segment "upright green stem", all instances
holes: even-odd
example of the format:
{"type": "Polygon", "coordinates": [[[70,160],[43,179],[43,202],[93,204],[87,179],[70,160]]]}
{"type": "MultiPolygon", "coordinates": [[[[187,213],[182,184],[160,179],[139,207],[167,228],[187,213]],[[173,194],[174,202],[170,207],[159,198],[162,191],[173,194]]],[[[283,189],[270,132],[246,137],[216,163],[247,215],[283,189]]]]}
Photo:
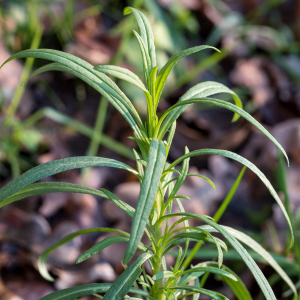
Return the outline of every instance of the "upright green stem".
{"type": "MultiPolygon", "coordinates": [[[[158,300],[165,300],[165,295],[163,289],[162,290],[163,285],[163,281],[162,279],[160,280],[156,280],[154,285],[153,288],[153,297],[158,300]]],[[[153,275],[154,275],[162,271],[162,258],[158,252],[157,254],[159,255],[154,257],[153,262],[153,275]]],[[[157,225],[156,224],[158,223],[154,224],[154,235],[155,243],[158,244],[162,236],[162,232],[161,223],[157,225]]],[[[156,208],[158,215],[160,215],[162,203],[163,199],[160,193],[161,192],[158,192],[156,198],[154,206],[156,208]]]]}

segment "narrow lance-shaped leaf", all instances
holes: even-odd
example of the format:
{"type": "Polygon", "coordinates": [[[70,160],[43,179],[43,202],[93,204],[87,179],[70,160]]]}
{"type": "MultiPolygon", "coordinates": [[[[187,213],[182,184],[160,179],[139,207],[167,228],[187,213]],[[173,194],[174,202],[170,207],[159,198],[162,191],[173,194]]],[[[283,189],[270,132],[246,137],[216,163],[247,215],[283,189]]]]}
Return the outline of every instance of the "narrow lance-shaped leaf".
{"type": "Polygon", "coordinates": [[[157,194],[161,176],[163,171],[166,159],[166,151],[163,142],[156,139],[152,139],[148,156],[148,160],[141,186],[141,190],[139,196],[135,213],[133,220],[131,231],[131,235],[130,240],[127,246],[125,254],[123,260],[124,264],[128,263],[128,262],[132,257],[135,252],[144,232],[145,227],[150,214],[157,194]]]}
{"type": "MultiPolygon", "coordinates": [[[[224,93],[231,94],[235,102],[236,106],[242,109],[243,107],[242,103],[238,95],[230,89],[224,85],[216,82],[209,81],[203,82],[198,84],[191,88],[183,95],[182,95],[177,103],[184,102],[192,98],[201,98],[208,97],[220,93],[224,93]]],[[[184,106],[178,107],[170,113],[168,115],[160,131],[162,136],[164,136],[170,125],[175,120],[181,115],[183,111],[192,104],[185,104],[184,106]]],[[[239,119],[239,114],[235,113],[232,120],[234,122],[239,119]]]]}
{"type": "MultiPolygon", "coordinates": [[[[138,114],[135,109],[133,105],[126,96],[119,88],[109,77],[104,74],[93,69],[94,67],[87,62],[77,57],[67,53],[55,50],[47,49],[31,49],[18,52],[12,56],[3,63],[1,67],[8,62],[14,59],[18,58],[22,58],[31,57],[45,59],[53,61],[62,65],[72,70],[68,73],[74,73],[74,75],[84,80],[96,89],[110,101],[122,114],[128,121],[128,115],[132,114],[142,129],[143,125],[138,114]]],[[[138,127],[133,130],[135,130],[140,134],[138,127]]]]}
{"type": "Polygon", "coordinates": [[[103,299],[104,300],[119,300],[123,299],[130,289],[140,274],[141,272],[140,265],[142,264],[151,257],[154,255],[150,253],[145,253],[141,255],[130,265],[123,272],[116,280],[112,285],[110,289],[108,290],[103,299]]]}
{"type": "Polygon", "coordinates": [[[140,80],[138,76],[128,69],[117,66],[109,65],[98,65],[94,67],[94,69],[103,73],[109,75],[113,76],[119,79],[121,79],[131,83],[137,87],[145,92],[148,92],[142,81],[140,80]]]}
{"type": "MultiPolygon", "coordinates": [[[[233,236],[237,239],[251,248],[263,257],[265,261],[273,267],[282,278],[289,286],[292,290],[296,298],[297,298],[297,291],[294,284],[293,283],[289,277],[285,272],[279,265],[269,252],[265,250],[262,246],[253,239],[244,233],[228,226],[220,225],[221,226],[225,229],[233,236]]],[[[206,231],[215,232],[217,231],[213,228],[209,226],[205,225],[200,227],[206,231]]]]}
{"type": "Polygon", "coordinates": [[[212,149],[203,149],[199,150],[196,150],[182,156],[171,164],[167,169],[172,169],[176,165],[188,157],[192,157],[200,155],[220,155],[225,157],[230,158],[239,162],[251,170],[258,176],[268,189],[281,209],[287,221],[291,235],[291,241],[290,246],[291,248],[294,242],[294,237],[292,228],[290,220],[284,206],[276,192],[270,182],[260,170],[252,163],[238,154],[228,151],[224,150],[212,149]]]}
{"type": "Polygon", "coordinates": [[[132,7],[126,7],[124,10],[124,15],[128,15],[132,12],[133,14],[136,19],[141,37],[146,47],[148,55],[149,55],[151,64],[150,65],[150,69],[152,70],[156,65],[156,58],[154,42],[154,38],[151,26],[148,20],[144,14],[138,10],[132,7]]]}
{"type": "Polygon", "coordinates": [[[213,49],[220,52],[219,50],[213,47],[204,45],[205,46],[200,46],[189,48],[178,53],[172,56],[160,71],[157,77],[156,84],[156,103],[159,100],[166,81],[171,71],[176,64],[181,58],[194,53],[201,51],[205,49],[213,49]]]}
{"type": "Polygon", "coordinates": [[[28,185],[46,177],[65,171],[73,169],[91,167],[111,167],[128,170],[134,174],[139,175],[136,171],[127,165],[121,162],[111,159],[103,158],[99,157],[83,156],[81,157],[74,157],[57,160],[46,163],[38,166],[31,169],[26,172],[3,187],[0,191],[0,203],[12,195],[21,190],[28,185]]]}
{"type": "Polygon", "coordinates": [[[235,249],[242,258],[252,273],[261,289],[265,296],[267,300],[276,300],[276,298],[273,291],[264,275],[257,265],[253,259],[242,245],[223,227],[219,225],[205,216],[191,213],[176,213],[166,216],[160,217],[159,224],[161,224],[167,216],[169,219],[170,217],[187,216],[191,218],[195,218],[200,220],[204,222],[212,227],[226,238],[235,249]]]}
{"type": "Polygon", "coordinates": [[[119,234],[128,238],[130,234],[121,230],[120,230],[108,228],[94,228],[90,229],[87,229],[78,231],[70,234],[66,236],[59,241],[55,244],[47,249],[39,256],[38,263],[38,268],[40,273],[45,279],[51,281],[55,281],[49,273],[46,266],[46,261],[49,255],[55,250],[64,244],[65,244],[70,241],[76,237],[81,235],[84,234],[96,232],[111,232],[119,234]]]}
{"type": "Polygon", "coordinates": [[[111,236],[113,237],[108,237],[102,240],[96,244],[86,251],[77,259],[76,263],[80,263],[90,258],[96,254],[100,252],[104,249],[113,244],[121,242],[126,242],[130,239],[128,237],[116,236],[111,236]]]}
{"type": "MultiPolygon", "coordinates": [[[[89,284],[60,290],[43,297],[39,300],[72,300],[81,297],[95,294],[99,294],[107,292],[110,288],[112,284],[108,283],[92,283],[94,284],[89,284]]],[[[142,296],[155,300],[153,297],[146,292],[142,290],[134,288],[131,288],[128,292],[137,294],[138,295],[142,296]]]]}
{"type": "MultiPolygon", "coordinates": [[[[222,107],[237,113],[241,116],[243,117],[251,123],[271,140],[282,152],[285,156],[288,163],[289,161],[287,155],[285,151],[278,141],[257,121],[249,114],[242,109],[232,104],[222,100],[211,98],[191,98],[193,99],[185,100],[184,103],[191,104],[197,103],[212,104],[217,106],[222,107]]],[[[161,124],[166,116],[172,111],[178,107],[184,105],[183,102],[179,102],[171,107],[164,113],[159,122],[159,124],[161,124]]],[[[159,138],[162,138],[161,133],[160,131],[159,138]]]]}

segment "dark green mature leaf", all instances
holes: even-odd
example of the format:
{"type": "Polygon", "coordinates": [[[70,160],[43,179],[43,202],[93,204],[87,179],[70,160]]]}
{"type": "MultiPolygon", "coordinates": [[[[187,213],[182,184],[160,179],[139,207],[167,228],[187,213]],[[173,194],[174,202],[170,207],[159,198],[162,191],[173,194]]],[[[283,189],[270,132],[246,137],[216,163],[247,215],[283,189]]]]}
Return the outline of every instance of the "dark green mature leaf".
{"type": "Polygon", "coordinates": [[[179,285],[175,286],[169,287],[169,289],[183,290],[192,291],[190,292],[200,293],[204,295],[208,296],[213,299],[218,300],[229,300],[228,298],[223,295],[219,293],[202,288],[197,287],[188,285],[179,285]]]}
{"type": "Polygon", "coordinates": [[[131,265],[126,268],[123,272],[116,280],[112,285],[110,289],[108,290],[103,299],[104,300],[120,300],[124,298],[124,297],[128,292],[140,274],[141,272],[140,265],[142,264],[151,257],[154,255],[150,253],[144,253],[138,257],[131,265]]]}
{"type": "Polygon", "coordinates": [[[90,258],[94,255],[100,252],[107,247],[113,244],[120,242],[128,242],[129,238],[128,237],[116,236],[111,236],[113,237],[108,237],[101,241],[96,244],[92,247],[86,251],[77,259],[76,263],[80,263],[90,258]]]}
{"type": "Polygon", "coordinates": [[[31,57],[45,59],[53,61],[59,64],[51,64],[41,68],[34,73],[35,74],[49,70],[59,70],[67,72],[82,79],[98,91],[110,101],[120,112],[129,123],[135,132],[141,137],[143,137],[140,130],[132,117],[133,116],[142,129],[143,125],[138,114],[133,105],[123,92],[119,88],[107,75],[95,70],[93,66],[85,61],[77,57],[67,53],[55,50],[47,49],[31,49],[18,52],[12,56],[2,64],[2,66],[13,59],[31,57]]]}
{"type": "Polygon", "coordinates": [[[168,168],[168,169],[172,169],[176,165],[188,157],[192,157],[195,156],[208,154],[209,155],[220,155],[237,161],[246,166],[256,174],[262,181],[268,189],[281,209],[287,221],[291,234],[291,242],[290,247],[293,245],[294,241],[294,237],[292,227],[287,213],[284,206],[281,201],[279,197],[273,187],[269,181],[261,171],[252,163],[238,154],[228,151],[224,150],[208,149],[203,149],[199,150],[196,150],[184,155],[172,163],[168,168]]]}
{"type": "Polygon", "coordinates": [[[103,158],[99,157],[85,156],[80,157],[74,157],[57,160],[46,163],[38,166],[31,169],[26,172],[3,187],[0,191],[0,204],[6,199],[30,184],[47,177],[61,172],[73,169],[89,167],[111,167],[128,170],[134,174],[139,174],[133,169],[124,163],[111,159],[103,158]]]}
{"type": "Polygon", "coordinates": [[[116,77],[116,78],[124,80],[131,83],[139,88],[145,92],[148,92],[142,81],[140,80],[138,76],[129,70],[128,69],[117,66],[109,65],[98,65],[94,67],[94,69],[103,73],[109,75],[116,77]]]}
{"type": "Polygon", "coordinates": [[[153,34],[152,29],[148,20],[143,13],[136,9],[132,7],[126,7],[124,10],[124,15],[128,15],[132,12],[134,16],[136,19],[141,37],[142,40],[145,46],[150,59],[150,70],[152,70],[156,65],[156,58],[154,42],[154,38],[153,34]]]}
{"type": "MultiPolygon", "coordinates": [[[[169,108],[163,115],[160,120],[160,124],[169,113],[177,108],[186,104],[202,103],[207,104],[212,104],[221,107],[225,108],[234,112],[243,117],[251,123],[271,140],[282,152],[285,156],[288,163],[289,161],[287,155],[285,151],[278,141],[257,121],[249,114],[242,109],[237,106],[222,100],[211,98],[191,98],[193,99],[186,100],[178,103],[169,108]],[[182,103],[184,102],[185,104],[182,103]]],[[[162,138],[161,134],[159,134],[159,138],[162,138]]],[[[169,127],[169,125],[166,126],[169,127]]]]}
{"type": "MultiPolygon", "coordinates": [[[[286,283],[287,283],[294,293],[295,297],[297,297],[297,292],[295,287],[293,283],[289,277],[285,272],[279,265],[269,252],[268,252],[258,243],[250,237],[242,232],[230,227],[226,226],[220,225],[221,226],[230,234],[251,248],[263,257],[267,263],[271,265],[273,267],[286,283]]],[[[212,232],[217,232],[217,230],[209,226],[201,226],[202,229],[212,232]]]]}
{"type": "Polygon", "coordinates": [[[152,139],[148,156],[148,160],[141,186],[141,188],[135,213],[133,220],[131,231],[131,235],[130,240],[127,246],[125,254],[123,260],[124,264],[128,263],[128,262],[132,257],[135,252],[144,232],[145,227],[150,214],[157,194],[160,181],[161,177],[164,167],[166,159],[166,151],[163,142],[156,139],[152,139]]]}
{"type": "Polygon", "coordinates": [[[64,244],[70,241],[76,237],[80,235],[95,232],[110,232],[119,234],[128,238],[129,238],[130,234],[121,230],[120,230],[108,228],[95,228],[91,229],[87,229],[78,231],[70,234],[65,237],[52,246],[47,249],[39,256],[38,263],[38,268],[40,273],[45,279],[50,281],[54,281],[54,280],[49,273],[46,266],[46,261],[49,255],[55,250],[64,244]]]}
{"type": "Polygon", "coordinates": [[[121,209],[125,212],[131,217],[133,217],[135,210],[131,206],[119,199],[114,195],[108,191],[104,189],[101,191],[84,186],[76,184],[67,183],[61,182],[46,182],[42,183],[30,184],[18,192],[7,198],[0,203],[0,208],[6,205],[11,203],[31,196],[45,194],[49,193],[64,192],[88,194],[108,199],[112,201],[121,209]]]}
{"type": "Polygon", "coordinates": [[[156,103],[159,100],[166,81],[171,71],[176,64],[181,58],[194,53],[201,51],[205,49],[213,49],[220,52],[219,50],[213,47],[204,45],[205,46],[198,46],[186,49],[172,56],[160,71],[157,77],[156,84],[156,103]]]}
{"type": "MultiPolygon", "coordinates": [[[[72,300],[79,297],[96,294],[99,293],[103,293],[107,292],[110,288],[112,284],[108,283],[92,283],[94,284],[89,284],[70,288],[64,289],[50,294],[40,299],[41,300],[72,300]]],[[[128,292],[137,294],[141,296],[144,296],[151,299],[152,299],[156,300],[152,297],[146,292],[142,290],[134,288],[131,288],[128,292]]]]}
{"type": "Polygon", "coordinates": [[[212,227],[218,232],[222,234],[235,249],[243,259],[255,278],[265,296],[267,300],[276,300],[276,298],[273,291],[264,275],[258,267],[254,260],[252,258],[243,246],[239,243],[235,237],[221,226],[216,223],[205,216],[189,213],[176,213],[166,216],[160,217],[159,223],[162,223],[166,217],[171,218],[169,217],[187,216],[198,219],[206,223],[212,227]]]}

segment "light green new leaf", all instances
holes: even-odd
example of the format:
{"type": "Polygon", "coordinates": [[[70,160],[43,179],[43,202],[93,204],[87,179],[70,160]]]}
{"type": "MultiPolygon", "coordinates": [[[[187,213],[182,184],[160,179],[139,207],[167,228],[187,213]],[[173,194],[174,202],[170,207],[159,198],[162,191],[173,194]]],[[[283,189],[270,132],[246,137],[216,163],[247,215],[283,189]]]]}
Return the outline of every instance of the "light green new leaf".
{"type": "Polygon", "coordinates": [[[197,287],[193,286],[185,285],[177,285],[170,287],[167,289],[185,290],[197,293],[200,293],[209,297],[215,300],[229,300],[228,298],[223,295],[219,293],[202,288],[197,287]]]}
{"type": "Polygon", "coordinates": [[[168,168],[168,169],[172,169],[176,165],[188,157],[191,157],[201,155],[218,155],[233,159],[239,162],[247,167],[251,170],[258,176],[268,189],[281,209],[287,221],[291,234],[291,241],[290,246],[291,248],[294,242],[294,237],[292,228],[290,220],[284,206],[281,201],[279,197],[273,187],[269,181],[261,171],[252,163],[238,154],[228,151],[224,150],[212,149],[202,149],[200,150],[196,150],[184,155],[171,164],[168,168]]]}
{"type": "Polygon", "coordinates": [[[148,157],[147,167],[145,169],[145,173],[142,181],[141,188],[135,213],[133,220],[131,231],[131,236],[125,252],[123,260],[124,264],[128,263],[132,257],[135,252],[144,232],[145,227],[150,214],[157,194],[161,176],[163,171],[166,159],[166,151],[163,142],[156,139],[152,139],[149,152],[148,157]]]}
{"type": "MultiPolygon", "coordinates": [[[[71,300],[84,296],[107,292],[110,288],[112,284],[108,283],[92,283],[94,284],[89,284],[60,290],[50,294],[40,299],[41,300],[71,300]]],[[[132,288],[127,292],[134,293],[154,300],[156,300],[152,297],[146,292],[142,290],[134,288],[132,288]]]]}
{"type": "Polygon", "coordinates": [[[33,168],[29,170],[0,189],[0,204],[6,199],[22,189],[28,185],[46,177],[65,171],[73,169],[91,167],[111,167],[128,170],[134,174],[139,175],[136,171],[127,165],[121,162],[111,159],[103,158],[99,157],[85,156],[80,157],[74,157],[57,160],[46,163],[33,168]]]}
{"type": "Polygon", "coordinates": [[[76,263],[80,263],[90,258],[94,255],[100,252],[107,247],[113,244],[120,242],[126,242],[130,239],[126,237],[116,236],[111,236],[113,237],[108,237],[99,242],[85,252],[77,259],[76,263]]]}
{"type": "Polygon", "coordinates": [[[142,129],[143,125],[138,114],[133,105],[123,92],[119,88],[107,75],[95,70],[93,66],[87,62],[77,57],[67,53],[56,50],[46,49],[31,49],[18,52],[5,61],[2,66],[13,59],[31,57],[45,59],[53,61],[59,64],[51,64],[41,68],[34,73],[35,74],[49,70],[59,70],[67,72],[82,79],[94,88],[111,102],[111,104],[115,106],[129,123],[135,132],[141,137],[141,132],[132,117],[133,116],[136,120],[142,129]],[[62,68],[58,65],[64,66],[62,68]]]}
{"type": "Polygon", "coordinates": [[[138,76],[129,70],[128,69],[117,66],[109,65],[98,65],[94,67],[94,69],[103,73],[109,75],[113,76],[119,79],[121,79],[131,83],[137,87],[145,92],[149,92],[148,91],[141,80],[140,80],[138,76]]]}
{"type": "Polygon", "coordinates": [[[150,67],[151,71],[156,65],[156,56],[155,51],[154,38],[151,26],[148,20],[144,14],[138,10],[132,7],[126,7],[124,10],[124,15],[128,15],[132,12],[137,22],[141,38],[142,38],[143,42],[146,47],[147,52],[150,58],[150,63],[151,61],[150,67]]]}
{"type": "Polygon", "coordinates": [[[160,225],[166,217],[171,218],[169,217],[187,216],[191,218],[195,218],[200,220],[204,222],[212,227],[226,238],[235,249],[242,258],[252,273],[261,289],[265,296],[267,300],[276,300],[276,298],[273,291],[264,275],[257,265],[253,259],[242,245],[238,242],[236,238],[223,227],[219,225],[205,216],[189,213],[175,213],[167,216],[162,216],[158,222],[160,225]]]}
{"type": "Polygon", "coordinates": [[[201,51],[205,49],[213,49],[219,52],[221,52],[219,50],[213,47],[204,45],[205,46],[198,46],[186,49],[172,56],[168,61],[163,67],[158,74],[156,82],[156,103],[159,100],[166,81],[171,71],[176,64],[181,58],[194,53],[201,51]]]}
{"type": "Polygon", "coordinates": [[[171,271],[164,271],[160,272],[154,275],[152,278],[154,281],[157,280],[165,279],[169,278],[173,278],[176,277],[174,273],[171,271]]]}
{"type": "MultiPolygon", "coordinates": [[[[285,272],[279,265],[269,252],[268,252],[258,243],[250,237],[242,232],[230,227],[221,225],[226,231],[237,239],[251,248],[263,257],[265,261],[273,267],[286,283],[287,283],[294,293],[294,294],[297,299],[297,292],[295,287],[293,283],[289,277],[285,272]]],[[[216,230],[209,226],[201,226],[200,228],[204,229],[204,230],[212,232],[216,232],[216,230]]]]}
{"type": "Polygon", "coordinates": [[[49,273],[46,266],[46,261],[49,255],[55,250],[64,244],[65,244],[73,239],[78,236],[84,234],[96,232],[110,232],[119,234],[128,238],[129,238],[129,233],[120,230],[108,228],[94,228],[90,229],[87,229],[78,231],[70,234],[65,237],[52,246],[47,249],[39,256],[38,263],[38,267],[39,271],[43,278],[44,278],[49,281],[55,281],[49,273]]]}
{"type": "Polygon", "coordinates": [[[131,265],[127,267],[111,286],[111,287],[107,292],[104,297],[103,300],[119,300],[123,299],[139,276],[141,272],[140,265],[142,264],[151,257],[154,255],[150,253],[144,253],[138,257],[131,265]]]}
{"type": "MultiPolygon", "coordinates": [[[[234,112],[243,117],[251,123],[264,134],[281,150],[285,157],[288,163],[289,161],[287,155],[285,151],[278,141],[257,121],[249,114],[242,109],[237,106],[222,100],[211,98],[191,98],[193,99],[185,100],[184,103],[190,104],[199,103],[212,104],[221,107],[225,108],[234,112]]],[[[182,102],[179,102],[171,107],[164,113],[159,122],[159,125],[163,122],[164,118],[171,112],[178,107],[185,105],[182,100],[182,102]]],[[[160,131],[159,138],[163,137],[161,133],[162,128],[160,131]]],[[[168,126],[168,124],[165,126],[169,127],[170,123],[168,126]]]]}
{"type": "Polygon", "coordinates": [[[221,275],[225,277],[229,278],[232,280],[237,281],[237,279],[230,273],[222,268],[219,268],[217,264],[216,263],[216,267],[209,266],[211,264],[205,263],[203,264],[208,266],[203,266],[199,267],[195,266],[191,269],[178,273],[177,276],[182,276],[186,274],[197,272],[201,272],[205,273],[206,272],[221,275]]]}

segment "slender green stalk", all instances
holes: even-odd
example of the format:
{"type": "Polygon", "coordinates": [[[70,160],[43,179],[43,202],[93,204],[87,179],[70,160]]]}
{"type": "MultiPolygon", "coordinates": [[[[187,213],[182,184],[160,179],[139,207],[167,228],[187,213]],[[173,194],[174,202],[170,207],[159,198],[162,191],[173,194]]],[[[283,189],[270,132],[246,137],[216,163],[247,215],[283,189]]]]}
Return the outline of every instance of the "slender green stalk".
{"type": "MultiPolygon", "coordinates": [[[[10,105],[7,111],[6,118],[11,118],[15,113],[18,107],[26,86],[24,83],[23,85],[19,85],[16,89],[10,105]]],[[[28,78],[32,68],[34,62],[34,58],[30,57],[29,56],[26,60],[23,71],[20,78],[20,82],[22,83],[28,78]]],[[[38,48],[40,43],[43,31],[43,27],[40,25],[38,25],[33,39],[31,44],[30,49],[34,49],[38,48]]]]}
{"type": "MultiPolygon", "coordinates": [[[[218,222],[224,213],[226,209],[231,201],[238,187],[241,180],[246,169],[246,166],[244,166],[236,180],[234,184],[227,195],[225,199],[215,214],[213,218],[216,222],[218,222]]],[[[183,264],[184,269],[186,269],[189,265],[197,252],[200,248],[202,244],[199,241],[193,248],[186,259],[185,260],[183,264]]]]}

